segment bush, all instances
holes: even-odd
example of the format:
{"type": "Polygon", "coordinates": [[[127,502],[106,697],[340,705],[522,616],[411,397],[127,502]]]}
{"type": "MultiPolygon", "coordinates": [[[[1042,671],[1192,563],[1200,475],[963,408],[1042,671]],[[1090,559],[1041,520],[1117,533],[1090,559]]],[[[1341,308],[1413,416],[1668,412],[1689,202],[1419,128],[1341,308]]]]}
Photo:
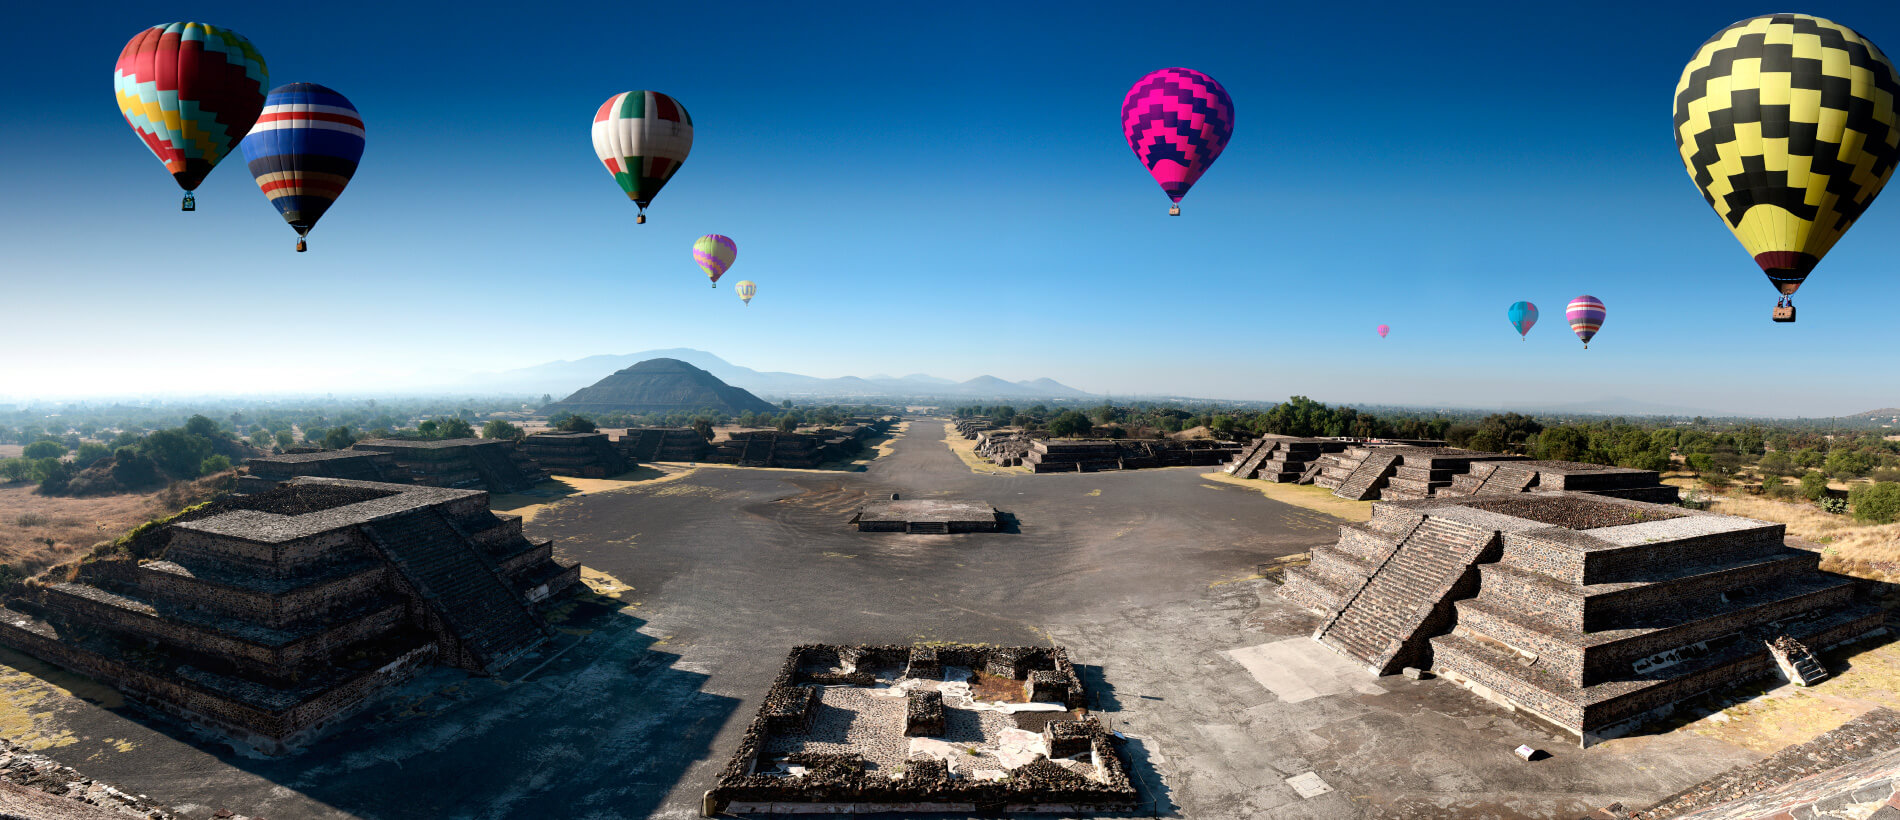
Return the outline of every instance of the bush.
{"type": "Polygon", "coordinates": [[[23,450],[22,454],[24,458],[36,460],[50,458],[58,458],[64,456],[68,450],[64,444],[52,439],[43,439],[27,445],[23,450]]]}
{"type": "Polygon", "coordinates": [[[1851,492],[1848,500],[1852,507],[1854,520],[1876,524],[1890,524],[1900,520],[1900,483],[1888,482],[1880,482],[1869,485],[1856,486],[1851,492]]]}
{"type": "Polygon", "coordinates": [[[215,454],[204,459],[200,466],[199,475],[210,475],[232,469],[232,464],[229,458],[221,454],[215,454]]]}
{"type": "Polygon", "coordinates": [[[1046,428],[1050,435],[1058,437],[1071,437],[1085,435],[1092,429],[1093,425],[1088,417],[1076,411],[1068,410],[1058,415],[1047,423],[1046,428]]]}
{"type": "Polygon", "coordinates": [[[481,430],[481,437],[486,439],[513,440],[521,438],[523,434],[523,428],[501,419],[491,419],[485,423],[481,430]]]}
{"type": "Polygon", "coordinates": [[[1811,501],[1818,501],[1826,496],[1827,486],[1827,479],[1825,475],[1816,471],[1809,471],[1802,476],[1800,480],[1801,495],[1811,501]]]}
{"type": "Polygon", "coordinates": [[[1819,506],[1822,511],[1827,513],[1839,515],[1847,513],[1849,505],[1848,500],[1832,497],[1827,497],[1820,500],[1819,506]]]}
{"type": "Polygon", "coordinates": [[[112,455],[113,451],[109,446],[95,442],[85,442],[77,449],[73,464],[82,469],[112,455]]]}
{"type": "Polygon", "coordinates": [[[590,418],[583,416],[563,413],[554,417],[550,420],[552,429],[562,432],[573,432],[590,433],[598,431],[596,425],[590,418]]]}

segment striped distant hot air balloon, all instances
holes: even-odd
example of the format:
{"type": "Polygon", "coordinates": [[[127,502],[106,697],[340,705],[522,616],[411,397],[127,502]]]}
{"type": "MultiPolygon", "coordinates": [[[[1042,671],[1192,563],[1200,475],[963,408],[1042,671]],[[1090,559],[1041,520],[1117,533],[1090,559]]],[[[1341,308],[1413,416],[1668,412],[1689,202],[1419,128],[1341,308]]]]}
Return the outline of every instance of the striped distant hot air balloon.
{"type": "Polygon", "coordinates": [[[738,295],[747,306],[752,299],[756,294],[757,287],[755,283],[749,280],[743,280],[736,284],[736,291],[738,295]]]}
{"type": "Polygon", "coordinates": [[[695,262],[705,271],[715,289],[717,280],[729,269],[736,259],[736,243],[729,237],[717,234],[711,234],[700,237],[694,244],[693,251],[695,262]]]}
{"type": "Polygon", "coordinates": [[[693,125],[689,114],[676,100],[662,93],[642,90],[622,93],[610,98],[598,108],[592,126],[592,142],[597,155],[626,194],[641,209],[635,223],[645,223],[644,209],[676,172],[690,151],[693,139],[693,125]]]}
{"type": "Polygon", "coordinates": [[[118,59],[114,76],[115,97],[123,116],[141,140],[165,166],[185,193],[181,210],[195,210],[193,191],[254,125],[263,106],[269,73],[262,55],[246,38],[232,31],[196,22],[178,22],[150,27],[129,40],[118,59]]]}
{"type": "Polygon", "coordinates": [[[291,83],[272,90],[256,126],[240,146],[257,185],[298,235],[297,252],[306,251],[304,238],[342,192],[358,166],[365,144],[365,130],[359,114],[347,98],[332,89],[312,83],[291,83]]]}
{"type": "Polygon", "coordinates": [[[1522,341],[1538,320],[1539,314],[1537,307],[1529,301],[1519,301],[1512,304],[1506,312],[1511,324],[1519,331],[1522,341]]]}
{"type": "Polygon", "coordinates": [[[1603,302],[1590,295],[1582,295],[1572,300],[1568,305],[1566,313],[1568,322],[1573,331],[1582,341],[1586,350],[1589,342],[1599,330],[1606,316],[1606,309],[1603,302]]]}
{"type": "Polygon", "coordinates": [[[1221,154],[1232,135],[1234,124],[1234,106],[1226,90],[1210,76],[1195,70],[1176,67],[1154,71],[1137,81],[1125,96],[1121,111],[1125,138],[1135,154],[1173,203],[1170,215],[1180,214],[1178,203],[1221,154]]]}

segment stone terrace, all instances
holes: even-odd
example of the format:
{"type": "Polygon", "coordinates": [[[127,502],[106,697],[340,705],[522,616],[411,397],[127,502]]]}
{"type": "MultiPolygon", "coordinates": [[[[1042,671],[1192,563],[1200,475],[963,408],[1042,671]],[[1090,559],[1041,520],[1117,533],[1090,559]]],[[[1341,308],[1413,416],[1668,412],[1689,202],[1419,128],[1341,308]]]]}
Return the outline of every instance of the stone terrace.
{"type": "Polygon", "coordinates": [[[0,642],[100,680],[161,712],[216,729],[270,754],[299,746],[388,686],[435,662],[492,674],[542,644],[549,633],[532,606],[573,585],[580,569],[553,561],[551,542],[524,538],[519,517],[492,514],[485,492],[302,476],[274,490],[238,501],[239,509],[169,525],[169,540],[159,560],[110,559],[83,565],[79,581],[30,588],[0,611],[0,642]]]}
{"type": "Polygon", "coordinates": [[[615,443],[630,461],[647,462],[691,462],[703,460],[711,448],[709,442],[691,427],[648,427],[644,428],[628,428],[615,443]]]}
{"type": "MultiPolygon", "coordinates": [[[[520,492],[547,478],[548,474],[512,441],[474,438],[436,440],[375,439],[356,442],[352,450],[387,453],[394,464],[394,475],[420,485],[455,488],[476,487],[497,493],[520,492]]],[[[393,471],[385,468],[386,476],[393,471]]]]}
{"type": "Polygon", "coordinates": [[[1453,476],[1449,486],[1437,486],[1432,494],[1438,496],[1498,495],[1536,490],[1578,492],[1654,503],[1673,504],[1680,500],[1676,488],[1661,483],[1659,474],[1653,471],[1565,461],[1530,460],[1526,461],[1472,463],[1468,472],[1453,476]]]}
{"type": "Polygon", "coordinates": [[[265,492],[292,478],[307,476],[405,483],[406,476],[397,475],[392,457],[386,453],[351,450],[333,450],[305,453],[287,453],[248,459],[244,462],[249,474],[239,477],[237,493],[252,494],[265,492]]]}
{"type": "Polygon", "coordinates": [[[1274,483],[1297,482],[1323,455],[1343,452],[1351,442],[1333,439],[1268,436],[1257,440],[1243,449],[1225,469],[1228,474],[1247,479],[1256,478],[1274,483]]]}
{"type": "Polygon", "coordinates": [[[1510,496],[1378,503],[1367,523],[1342,525],[1338,544],[1314,551],[1310,565],[1289,570],[1281,594],[1324,615],[1314,638],[1386,675],[1406,666],[1428,667],[1512,709],[1521,709],[1589,743],[1615,736],[1695,695],[1776,672],[1765,642],[1784,634],[1821,650],[1880,629],[1883,616],[1851,579],[1818,572],[1818,555],[1784,545],[1784,525],[1578,493],[1537,492],[1510,496]]]}
{"type": "Polygon", "coordinates": [[[937,534],[998,531],[1001,525],[997,511],[986,503],[945,500],[890,500],[868,502],[853,519],[859,530],[867,532],[899,532],[937,534]]]}
{"type": "Polygon", "coordinates": [[[551,474],[595,478],[621,475],[634,467],[623,451],[610,442],[607,433],[557,432],[529,434],[521,443],[521,448],[541,467],[551,474]]]}

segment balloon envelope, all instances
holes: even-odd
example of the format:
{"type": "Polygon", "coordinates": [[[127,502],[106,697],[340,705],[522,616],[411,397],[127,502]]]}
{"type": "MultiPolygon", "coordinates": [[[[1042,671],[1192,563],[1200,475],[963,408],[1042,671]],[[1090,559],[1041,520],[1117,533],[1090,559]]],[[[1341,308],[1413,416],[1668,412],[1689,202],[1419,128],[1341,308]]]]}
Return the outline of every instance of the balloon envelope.
{"type": "Polygon", "coordinates": [[[359,114],[347,98],[332,89],[312,83],[291,83],[271,90],[257,124],[241,145],[248,167],[259,187],[299,236],[306,235],[342,192],[358,166],[365,144],[365,131],[359,114]]]}
{"type": "Polygon", "coordinates": [[[178,22],[151,27],[128,40],[117,62],[114,75],[115,98],[124,117],[140,139],[166,167],[182,189],[191,192],[252,128],[263,106],[269,73],[262,55],[246,38],[232,31],[196,22],[178,22]]]}
{"type": "Polygon", "coordinates": [[[1381,338],[1385,338],[1389,331],[1389,325],[1381,324],[1376,327],[1376,332],[1381,338]]]}
{"type": "Polygon", "coordinates": [[[592,126],[592,142],[597,155],[629,198],[643,211],[659,191],[676,172],[690,151],[693,139],[693,126],[689,114],[676,100],[662,93],[642,90],[622,93],[610,98],[598,108],[592,126]]]}
{"type": "Polygon", "coordinates": [[[1574,333],[1579,337],[1586,346],[1600,328],[1607,314],[1603,302],[1590,295],[1582,295],[1572,300],[1568,305],[1566,313],[1567,320],[1574,333]]]}
{"type": "Polygon", "coordinates": [[[1178,203],[1225,149],[1234,128],[1234,110],[1230,96],[1216,80],[1201,72],[1179,67],[1155,71],[1138,80],[1125,96],[1121,111],[1124,134],[1131,149],[1171,200],[1178,203]]]}
{"type": "Polygon", "coordinates": [[[736,243],[731,238],[716,234],[711,234],[700,237],[694,244],[693,251],[695,261],[706,273],[715,286],[717,281],[730,267],[736,259],[736,243]]]}
{"type": "Polygon", "coordinates": [[[749,303],[756,294],[756,284],[749,280],[743,280],[736,284],[736,292],[745,304],[749,305],[749,303]]]}
{"type": "Polygon", "coordinates": [[[1519,301],[1512,304],[1507,311],[1507,315],[1511,323],[1518,331],[1522,338],[1535,325],[1539,316],[1538,310],[1533,303],[1526,301],[1519,301]]]}
{"type": "Polygon", "coordinates": [[[1900,97],[1900,77],[1877,47],[1846,26],[1808,15],[1776,14],[1736,22],[1707,41],[1685,67],[1675,92],[1675,137],[1688,173],[1709,203],[1780,292],[1790,296],[1887,183],[1900,156],[1895,100],[1900,97]]]}

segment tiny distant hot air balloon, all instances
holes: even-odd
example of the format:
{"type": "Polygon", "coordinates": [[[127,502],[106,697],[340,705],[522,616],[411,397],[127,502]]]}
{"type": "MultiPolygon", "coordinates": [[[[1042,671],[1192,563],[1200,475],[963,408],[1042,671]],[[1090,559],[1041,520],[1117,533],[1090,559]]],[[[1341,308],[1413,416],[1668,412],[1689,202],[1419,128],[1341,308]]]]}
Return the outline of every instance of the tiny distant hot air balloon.
{"type": "Polygon", "coordinates": [[[1572,300],[1568,305],[1566,313],[1568,322],[1573,331],[1582,341],[1586,350],[1590,340],[1596,335],[1606,317],[1606,309],[1603,302],[1590,295],[1582,295],[1572,300]]]}
{"type": "Polygon", "coordinates": [[[1512,304],[1506,313],[1511,323],[1519,332],[1522,341],[1538,320],[1539,314],[1537,307],[1533,303],[1526,301],[1519,301],[1512,304]]]}
{"type": "Polygon", "coordinates": [[[642,224],[646,221],[644,210],[679,168],[690,151],[693,139],[693,122],[684,107],[666,94],[645,90],[621,93],[610,98],[597,109],[592,126],[592,142],[597,155],[626,194],[640,209],[635,223],[642,224]]]}
{"type": "Polygon", "coordinates": [[[115,96],[121,112],[140,139],[166,167],[185,192],[181,210],[195,211],[194,191],[206,176],[252,128],[263,106],[269,73],[263,57],[246,38],[229,30],[194,22],[178,22],[150,27],[129,40],[118,59],[114,76],[115,96]]]}
{"type": "Polygon", "coordinates": [[[1900,77],[1879,49],[1852,29],[1821,18],[1796,14],[1776,14],[1739,21],[1707,40],[1684,69],[1675,92],[1674,131],[1685,167],[1704,197],[1781,294],[1772,318],[1779,323],[1795,321],[1792,296],[1828,251],[1858,219],[1890,179],[1900,156],[1900,120],[1894,102],[1900,95],[1900,77]]]}
{"type": "Polygon", "coordinates": [[[298,235],[297,252],[306,251],[305,237],[345,188],[358,166],[365,146],[365,131],[360,115],[348,99],[334,90],[312,83],[291,83],[272,90],[257,124],[240,146],[258,186],[298,235]]]}
{"type": "Polygon", "coordinates": [[[1122,106],[1122,122],[1127,143],[1173,203],[1168,213],[1179,216],[1179,202],[1221,154],[1233,133],[1234,111],[1231,99],[1221,84],[1202,72],[1177,67],[1155,71],[1141,78],[1126,95],[1122,106]]]}
{"type": "Polygon", "coordinates": [[[693,251],[695,262],[705,271],[715,289],[717,280],[729,269],[736,259],[736,243],[731,238],[717,234],[711,234],[700,237],[694,244],[693,251]]]}
{"type": "Polygon", "coordinates": [[[1385,324],[1381,324],[1376,327],[1376,332],[1381,339],[1385,338],[1389,332],[1389,326],[1385,324]]]}
{"type": "Polygon", "coordinates": [[[756,294],[757,287],[755,283],[749,280],[742,280],[736,284],[736,291],[743,303],[749,306],[749,303],[756,294]]]}

